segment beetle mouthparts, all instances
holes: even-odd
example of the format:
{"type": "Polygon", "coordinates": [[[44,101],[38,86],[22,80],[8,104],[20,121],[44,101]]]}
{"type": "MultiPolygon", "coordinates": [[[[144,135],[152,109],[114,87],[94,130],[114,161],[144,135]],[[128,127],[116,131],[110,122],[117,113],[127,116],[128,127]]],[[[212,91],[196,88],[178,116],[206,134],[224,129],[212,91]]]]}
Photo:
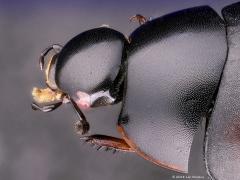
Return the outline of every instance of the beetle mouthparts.
{"type": "Polygon", "coordinates": [[[59,91],[54,91],[49,88],[42,89],[40,88],[34,87],[32,91],[32,95],[34,100],[39,103],[47,103],[57,101],[59,101],[63,99],[63,93],[59,91]]]}

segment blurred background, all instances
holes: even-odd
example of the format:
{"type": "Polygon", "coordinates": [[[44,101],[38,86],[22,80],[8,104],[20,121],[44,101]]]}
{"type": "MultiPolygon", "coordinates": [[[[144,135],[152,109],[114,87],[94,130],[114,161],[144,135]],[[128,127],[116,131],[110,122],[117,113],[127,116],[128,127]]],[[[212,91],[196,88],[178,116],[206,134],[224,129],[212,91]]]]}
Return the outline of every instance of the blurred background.
{"type": "MultiPolygon", "coordinates": [[[[113,180],[169,180],[177,176],[183,176],[187,179],[186,175],[161,168],[133,154],[121,153],[112,154],[111,152],[99,151],[88,145],[83,144],[73,130],[73,124],[77,118],[70,105],[66,105],[50,113],[35,112],[31,110],[30,104],[32,100],[31,91],[33,86],[44,86],[44,77],[38,66],[38,59],[41,51],[49,45],[55,43],[59,43],[63,45],[74,36],[86,30],[97,27],[104,23],[128,36],[138,25],[138,23],[130,23],[128,18],[137,13],[153,18],[182,9],[202,5],[210,5],[220,14],[222,7],[238,1],[230,0],[176,0],[168,1],[164,0],[132,1],[115,1],[107,0],[103,1],[91,0],[86,1],[76,0],[60,1],[0,0],[0,80],[1,84],[0,95],[2,103],[0,107],[0,180],[113,180]]],[[[121,104],[109,107],[99,108],[87,113],[87,117],[91,124],[91,133],[98,133],[119,136],[116,130],[116,123],[121,104]]],[[[190,159],[189,175],[200,177],[195,179],[208,179],[204,165],[202,144],[204,125],[202,125],[194,141],[190,159]]]]}

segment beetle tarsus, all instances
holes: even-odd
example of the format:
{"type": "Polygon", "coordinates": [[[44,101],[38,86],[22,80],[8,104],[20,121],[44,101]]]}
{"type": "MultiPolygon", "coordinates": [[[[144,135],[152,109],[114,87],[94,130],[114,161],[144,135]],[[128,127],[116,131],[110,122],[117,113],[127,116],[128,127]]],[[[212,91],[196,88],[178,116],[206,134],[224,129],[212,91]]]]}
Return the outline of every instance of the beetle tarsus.
{"type": "Polygon", "coordinates": [[[113,149],[113,154],[114,154],[118,151],[116,149],[113,149]]]}
{"type": "Polygon", "coordinates": [[[86,121],[81,120],[79,121],[78,121],[74,124],[75,128],[77,134],[82,135],[86,134],[89,130],[90,128],[90,126],[88,122],[86,121]]]}
{"type": "Polygon", "coordinates": [[[138,21],[139,23],[139,25],[141,25],[147,22],[148,21],[146,17],[140,14],[137,14],[133,16],[130,18],[131,23],[133,21],[138,21]]]}

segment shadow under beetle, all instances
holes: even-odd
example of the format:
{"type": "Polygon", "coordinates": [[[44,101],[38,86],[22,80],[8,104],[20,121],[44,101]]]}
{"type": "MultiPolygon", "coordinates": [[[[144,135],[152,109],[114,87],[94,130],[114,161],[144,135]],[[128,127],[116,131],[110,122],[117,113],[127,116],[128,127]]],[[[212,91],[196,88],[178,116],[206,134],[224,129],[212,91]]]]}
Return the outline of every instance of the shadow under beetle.
{"type": "Polygon", "coordinates": [[[78,35],[69,41],[65,46],[54,45],[42,52],[39,62],[41,69],[45,69],[47,89],[34,88],[32,94],[35,101],[32,105],[32,109],[47,112],[54,110],[63,103],[70,103],[76,111],[80,119],[76,125],[78,131],[87,142],[108,148],[130,152],[134,152],[146,159],[160,166],[180,172],[188,172],[188,161],[193,138],[202,120],[207,119],[207,126],[205,135],[204,154],[207,171],[212,179],[240,179],[240,173],[240,57],[240,2],[226,7],[222,11],[223,19],[211,8],[207,6],[196,7],[179,11],[152,20],[148,20],[139,14],[130,19],[139,21],[140,25],[127,39],[122,33],[107,27],[102,27],[89,30],[78,35]],[[102,135],[85,135],[90,127],[81,109],[115,104],[122,101],[122,109],[117,121],[117,128],[123,139],[102,135]],[[44,61],[51,54],[46,67],[44,61]]]}

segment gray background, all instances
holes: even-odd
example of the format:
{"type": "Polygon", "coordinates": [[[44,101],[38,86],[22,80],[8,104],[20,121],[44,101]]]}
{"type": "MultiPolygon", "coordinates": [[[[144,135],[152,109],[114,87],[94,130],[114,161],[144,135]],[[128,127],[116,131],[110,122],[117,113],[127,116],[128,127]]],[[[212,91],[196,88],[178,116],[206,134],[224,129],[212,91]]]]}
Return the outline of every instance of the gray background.
{"type": "MultiPolygon", "coordinates": [[[[55,43],[65,44],[71,38],[81,32],[107,23],[113,28],[118,30],[127,35],[137,27],[137,23],[130,24],[128,18],[136,13],[140,13],[146,16],[157,17],[177,10],[200,5],[211,5],[219,14],[223,7],[237,1],[227,0],[194,0],[152,1],[111,1],[61,1],[20,1],[0,1],[0,80],[1,84],[0,93],[1,100],[0,117],[0,180],[107,180],[146,180],[172,179],[172,175],[184,175],[166,170],[151,163],[134,154],[122,153],[113,154],[109,152],[99,151],[87,145],[82,144],[73,130],[73,124],[77,117],[69,105],[64,106],[51,113],[33,112],[30,107],[31,99],[31,90],[33,86],[44,86],[43,76],[38,67],[38,58],[42,50],[50,44],[55,43]]],[[[120,105],[112,107],[98,108],[86,114],[92,126],[91,133],[101,133],[118,136],[115,126],[120,105]]],[[[192,153],[190,159],[190,175],[201,176],[207,179],[205,171],[202,153],[203,127],[199,132],[194,141],[192,153]]]]}

